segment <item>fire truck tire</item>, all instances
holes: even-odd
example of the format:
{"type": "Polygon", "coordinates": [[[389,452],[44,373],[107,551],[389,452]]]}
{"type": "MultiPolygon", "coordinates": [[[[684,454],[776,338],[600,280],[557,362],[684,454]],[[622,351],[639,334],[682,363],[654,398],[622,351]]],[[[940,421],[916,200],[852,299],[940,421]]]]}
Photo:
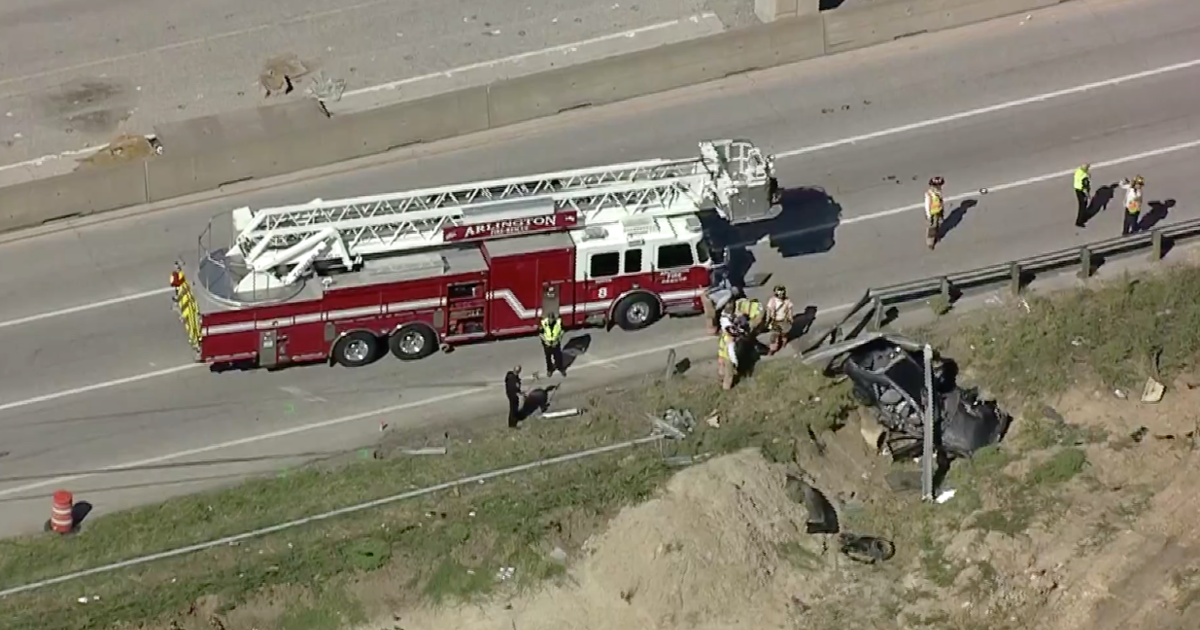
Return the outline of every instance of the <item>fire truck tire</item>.
{"type": "Polygon", "coordinates": [[[434,353],[438,347],[438,341],[436,335],[428,326],[418,325],[409,325],[403,327],[392,334],[389,339],[388,343],[391,353],[398,359],[404,361],[410,361],[422,359],[434,353]]]}
{"type": "Polygon", "coordinates": [[[355,331],[344,336],[336,342],[333,348],[333,357],[335,362],[346,367],[359,367],[369,364],[377,355],[379,340],[374,334],[366,331],[355,331]]]}
{"type": "Polygon", "coordinates": [[[651,324],[660,317],[660,309],[657,300],[649,294],[639,293],[624,298],[618,303],[614,312],[614,318],[618,326],[627,331],[639,330],[651,324]]]}

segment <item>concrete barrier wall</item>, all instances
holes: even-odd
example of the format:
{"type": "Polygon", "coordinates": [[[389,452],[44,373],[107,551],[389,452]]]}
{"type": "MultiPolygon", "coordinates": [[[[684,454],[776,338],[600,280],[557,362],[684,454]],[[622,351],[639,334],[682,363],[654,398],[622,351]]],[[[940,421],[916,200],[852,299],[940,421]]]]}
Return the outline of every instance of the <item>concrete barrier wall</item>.
{"type": "Polygon", "coordinates": [[[316,102],[307,99],[164,126],[155,130],[164,154],[143,162],[93,169],[0,188],[0,230],[19,229],[70,216],[101,212],[216,189],[231,183],[290,173],[380,153],[409,144],[435,141],[540,118],[583,107],[597,106],[753,71],[888,42],[901,37],[937,31],[1058,4],[1061,0],[910,0],[832,10],[816,15],[781,19],[771,23],[653,49],[332,118],[327,117],[316,102]]]}
{"type": "Polygon", "coordinates": [[[823,21],[819,15],[782,20],[755,28],[740,29],[701,39],[683,42],[633,54],[594,61],[552,71],[495,83],[489,87],[489,109],[491,126],[497,127],[552,115],[581,107],[601,105],[722,78],[734,74],[815,58],[824,55],[823,21]]]}
{"type": "Polygon", "coordinates": [[[824,13],[826,48],[825,54],[833,54],[880,44],[906,37],[953,28],[1011,14],[1015,14],[1058,4],[1063,0],[911,0],[850,7],[824,13]]]}
{"type": "Polygon", "coordinates": [[[103,167],[86,168],[75,172],[0,188],[0,232],[36,226],[59,219],[107,211],[147,203],[145,167],[143,161],[103,167]]]}

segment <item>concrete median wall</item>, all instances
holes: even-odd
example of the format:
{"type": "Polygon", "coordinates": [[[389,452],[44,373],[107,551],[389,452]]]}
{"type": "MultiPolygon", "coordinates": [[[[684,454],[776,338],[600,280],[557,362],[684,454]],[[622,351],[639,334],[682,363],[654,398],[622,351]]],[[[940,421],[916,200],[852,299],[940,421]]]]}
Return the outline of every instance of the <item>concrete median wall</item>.
{"type": "Polygon", "coordinates": [[[583,107],[592,107],[891,41],[903,37],[947,29],[1058,4],[1061,0],[901,0],[800,16],[684,42],[341,116],[329,117],[315,100],[302,100],[167,125],[155,130],[164,154],[140,162],[96,168],[0,188],[0,232],[35,226],[57,219],[112,210],[216,189],[231,183],[276,176],[376,154],[407,145],[436,141],[545,117],[583,107]]]}

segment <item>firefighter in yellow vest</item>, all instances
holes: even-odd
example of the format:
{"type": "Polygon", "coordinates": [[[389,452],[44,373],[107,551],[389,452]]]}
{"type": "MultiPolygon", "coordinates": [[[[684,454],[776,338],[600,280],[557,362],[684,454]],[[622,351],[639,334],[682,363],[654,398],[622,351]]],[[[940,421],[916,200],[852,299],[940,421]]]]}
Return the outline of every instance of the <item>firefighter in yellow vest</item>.
{"type": "Polygon", "coordinates": [[[1126,190],[1125,213],[1121,236],[1132,234],[1138,231],[1140,223],[1140,213],[1142,208],[1144,181],[1143,176],[1137,175],[1132,180],[1124,179],[1118,184],[1126,190]]]}
{"type": "MultiPolygon", "coordinates": [[[[738,370],[738,340],[743,331],[738,324],[734,324],[721,329],[718,340],[718,373],[721,380],[723,390],[730,390],[733,386],[738,370]]],[[[739,320],[745,321],[743,316],[738,316],[739,320]]]]}
{"type": "Polygon", "coordinates": [[[1075,226],[1081,228],[1085,227],[1088,216],[1091,201],[1090,192],[1090,165],[1086,163],[1078,167],[1074,174],[1073,181],[1073,185],[1077,201],[1077,216],[1075,226]]]}
{"type": "Polygon", "coordinates": [[[758,300],[750,298],[743,297],[738,299],[735,305],[735,312],[739,315],[745,316],[749,321],[748,334],[753,336],[759,332],[764,321],[764,311],[761,304],[758,300]]]}
{"type": "Polygon", "coordinates": [[[928,222],[926,242],[929,249],[934,249],[939,238],[944,211],[944,199],[942,191],[945,182],[943,178],[938,175],[929,180],[929,187],[926,192],[924,206],[928,222]]]}
{"type": "Polygon", "coordinates": [[[563,353],[561,343],[563,332],[562,322],[556,313],[550,313],[541,320],[540,337],[543,347],[547,370],[547,377],[552,376],[556,370],[566,377],[563,353]]]}

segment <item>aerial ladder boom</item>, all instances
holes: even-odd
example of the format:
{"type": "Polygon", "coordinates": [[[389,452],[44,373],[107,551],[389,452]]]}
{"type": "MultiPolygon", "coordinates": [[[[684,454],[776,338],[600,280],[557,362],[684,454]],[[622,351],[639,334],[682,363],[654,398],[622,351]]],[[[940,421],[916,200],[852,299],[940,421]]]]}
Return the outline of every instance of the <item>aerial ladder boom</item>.
{"type": "Polygon", "coordinates": [[[658,217],[677,216],[710,209],[734,225],[774,218],[779,210],[772,197],[775,187],[772,158],[744,139],[700,142],[700,157],[687,159],[659,159],[333,201],[315,200],[306,204],[256,210],[241,207],[232,213],[235,242],[225,256],[238,259],[248,274],[237,281],[238,292],[270,290],[300,282],[317,261],[336,261],[351,269],[367,256],[402,252],[442,244],[445,228],[576,211],[579,226],[614,223],[633,216],[658,217]]]}

